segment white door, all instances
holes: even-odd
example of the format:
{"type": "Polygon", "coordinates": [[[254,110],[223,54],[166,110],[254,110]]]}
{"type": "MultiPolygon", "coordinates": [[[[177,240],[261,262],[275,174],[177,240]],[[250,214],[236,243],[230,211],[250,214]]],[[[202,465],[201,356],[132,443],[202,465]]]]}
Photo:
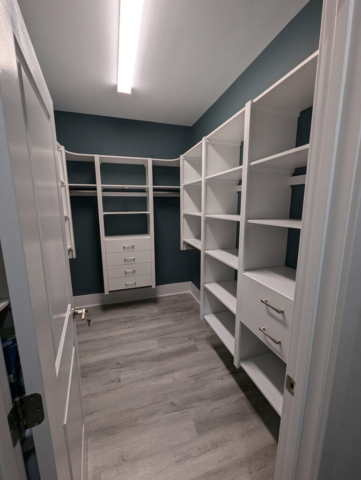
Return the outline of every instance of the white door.
{"type": "Polygon", "coordinates": [[[60,185],[56,159],[56,140],[54,124],[53,105],[17,4],[15,0],[0,0],[0,156],[0,234],[11,302],[27,394],[37,392],[42,395],[45,411],[45,421],[33,431],[41,478],[55,480],[81,480],[83,473],[84,432],[75,326],[73,321],[71,285],[60,192],[60,185]]]}

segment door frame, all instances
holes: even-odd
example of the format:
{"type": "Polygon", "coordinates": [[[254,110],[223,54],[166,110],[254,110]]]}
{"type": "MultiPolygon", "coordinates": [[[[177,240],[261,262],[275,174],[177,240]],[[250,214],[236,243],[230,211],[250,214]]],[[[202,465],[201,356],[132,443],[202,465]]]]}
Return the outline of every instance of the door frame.
{"type": "Polygon", "coordinates": [[[352,362],[352,345],[359,320],[358,315],[361,310],[361,296],[355,290],[361,283],[361,163],[361,137],[360,133],[361,103],[359,87],[361,83],[361,31],[359,19],[361,15],[361,3],[356,0],[325,0],[323,11],[318,71],[316,82],[315,101],[306,188],[310,202],[304,206],[304,223],[299,257],[305,261],[298,266],[294,311],[294,319],[287,372],[296,382],[294,398],[287,390],[285,396],[275,476],[276,480],[306,480],[318,478],[333,388],[341,357],[344,386],[347,382],[352,362]]]}

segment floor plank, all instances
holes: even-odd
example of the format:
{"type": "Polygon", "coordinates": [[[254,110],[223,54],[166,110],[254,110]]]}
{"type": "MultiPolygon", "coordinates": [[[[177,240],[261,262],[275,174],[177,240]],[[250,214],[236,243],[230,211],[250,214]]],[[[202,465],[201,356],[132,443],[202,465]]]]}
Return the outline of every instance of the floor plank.
{"type": "Polygon", "coordinates": [[[90,309],[91,327],[78,320],[77,329],[88,442],[88,480],[154,480],[269,480],[273,478],[279,426],[279,417],[244,372],[234,367],[232,357],[207,324],[199,319],[199,305],[189,293],[90,309]]]}

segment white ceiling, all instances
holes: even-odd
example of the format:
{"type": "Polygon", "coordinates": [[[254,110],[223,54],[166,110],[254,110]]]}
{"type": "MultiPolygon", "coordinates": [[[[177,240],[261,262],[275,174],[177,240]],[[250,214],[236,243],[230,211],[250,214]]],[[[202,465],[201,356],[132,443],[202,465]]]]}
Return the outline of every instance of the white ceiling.
{"type": "Polygon", "coordinates": [[[145,0],[132,95],[118,93],[116,88],[119,9],[119,0],[18,0],[56,109],[60,110],[191,126],[219,97],[250,64],[309,0],[145,0]]]}

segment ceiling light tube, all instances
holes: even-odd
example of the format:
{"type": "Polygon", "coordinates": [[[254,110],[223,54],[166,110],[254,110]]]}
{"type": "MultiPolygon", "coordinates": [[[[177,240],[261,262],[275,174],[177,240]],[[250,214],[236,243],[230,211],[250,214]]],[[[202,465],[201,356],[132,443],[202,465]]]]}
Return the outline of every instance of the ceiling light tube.
{"type": "Polygon", "coordinates": [[[130,94],[132,89],[132,85],[136,58],[139,36],[144,0],[120,0],[119,36],[118,80],[117,89],[120,92],[130,94]]]}

